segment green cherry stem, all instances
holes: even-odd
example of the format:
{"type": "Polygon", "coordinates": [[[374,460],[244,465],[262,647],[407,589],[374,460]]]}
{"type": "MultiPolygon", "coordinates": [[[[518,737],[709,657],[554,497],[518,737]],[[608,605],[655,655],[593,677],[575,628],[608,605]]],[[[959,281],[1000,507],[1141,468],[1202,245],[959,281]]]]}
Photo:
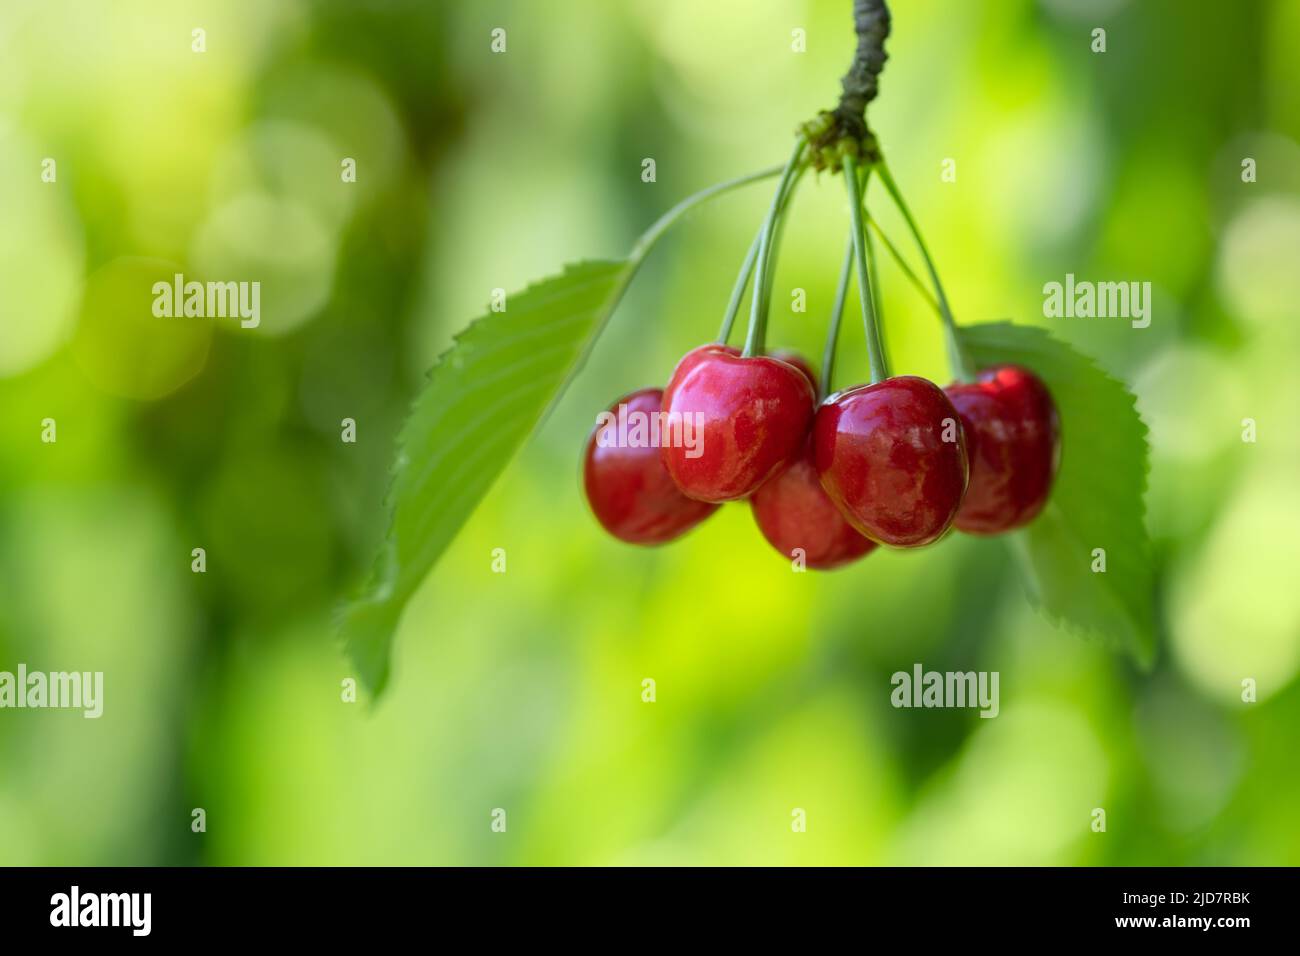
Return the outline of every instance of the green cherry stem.
{"type": "Polygon", "coordinates": [[[751,315],[743,355],[749,357],[762,354],[765,342],[767,316],[762,293],[770,264],[773,241],[778,219],[782,211],[786,192],[794,180],[807,143],[803,137],[799,137],[783,172],[762,230],[756,266],[755,293],[751,297],[751,315]]]}
{"type": "MultiPolygon", "coordinates": [[[[832,383],[842,317],[854,263],[854,250],[853,235],[851,230],[846,239],[846,245],[841,269],[837,285],[823,358],[821,382],[824,396],[833,393],[832,383]]],[[[868,268],[872,281],[873,302],[878,318],[883,316],[880,306],[878,272],[875,264],[874,249],[868,234],[867,250],[868,268]]],[[[868,213],[867,220],[872,222],[868,213]]]]}
{"type": "MultiPolygon", "coordinates": [[[[743,263],[726,310],[718,339],[719,344],[725,344],[730,337],[734,322],[752,273],[763,236],[763,231],[761,226],[743,263]]],[[[786,220],[784,216],[785,209],[807,166],[801,164],[782,198],[782,209],[773,241],[773,255],[779,248],[784,231],[786,220]]],[[[774,273],[774,268],[769,273],[767,279],[762,288],[764,312],[768,311],[774,273]]]]}
{"type": "Polygon", "coordinates": [[[782,243],[786,224],[788,220],[786,213],[790,200],[797,188],[807,166],[801,164],[791,180],[782,199],[782,206],[771,241],[769,256],[769,266],[762,285],[762,308],[765,324],[770,312],[770,306],[775,277],[777,257],[782,243]]]}
{"type": "Polygon", "coordinates": [[[832,393],[832,381],[840,327],[854,260],[854,243],[851,233],[846,241],[846,246],[833,304],[822,363],[821,385],[823,396],[832,393]]]}
{"type": "Polygon", "coordinates": [[[883,159],[876,166],[882,181],[908,226],[922,255],[930,275],[944,325],[950,363],[954,376],[962,380],[972,380],[970,363],[961,346],[953,316],[932,258],[915,221],[883,159]]]}
{"type": "MultiPolygon", "coordinates": [[[[886,325],[884,319],[879,269],[869,228],[864,228],[863,232],[868,272],[870,277],[872,300],[877,320],[876,329],[883,356],[888,356],[886,325]]],[[[866,176],[864,176],[863,189],[864,217],[869,223],[870,219],[869,212],[865,209],[866,195],[866,176]]]]}
{"type": "Polygon", "coordinates": [[[870,229],[874,230],[900,269],[913,285],[916,291],[930,307],[938,317],[942,318],[942,310],[930,291],[881,228],[876,220],[868,213],[867,219],[870,229]]]}
{"type": "Polygon", "coordinates": [[[684,214],[699,204],[733,189],[769,178],[783,171],[783,167],[773,166],[714,184],[678,202],[655,221],[635,242],[629,254],[629,261],[638,266],[657,242],[684,214]]]}
{"type": "Polygon", "coordinates": [[[849,198],[853,242],[858,282],[872,384],[883,381],[889,377],[888,365],[880,339],[865,251],[865,226],[862,205],[862,195],[859,189],[857,167],[853,157],[846,154],[843,158],[844,178],[849,198]]]}
{"type": "Polygon", "coordinates": [[[731,334],[732,329],[752,273],[762,239],[762,229],[760,228],[749,248],[742,265],[727,306],[717,340],[718,344],[726,344],[731,334]]]}

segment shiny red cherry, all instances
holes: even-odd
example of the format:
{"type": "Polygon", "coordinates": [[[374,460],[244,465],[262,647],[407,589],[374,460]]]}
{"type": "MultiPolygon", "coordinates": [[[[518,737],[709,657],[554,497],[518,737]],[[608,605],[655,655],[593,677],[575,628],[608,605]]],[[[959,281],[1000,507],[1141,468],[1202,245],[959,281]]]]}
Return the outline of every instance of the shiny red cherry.
{"type": "Polygon", "coordinates": [[[785,349],[778,349],[770,353],[771,357],[781,360],[803,372],[816,392],[818,387],[817,376],[809,362],[799,353],[793,350],[785,349]]]}
{"type": "Polygon", "coordinates": [[[813,430],[814,462],[825,491],[855,528],[877,542],[900,548],[920,547],[939,539],[949,527],[960,506],[967,481],[967,457],[957,411],[940,388],[928,380],[913,376],[898,376],[872,385],[860,386],[832,395],[818,410],[813,430]]]}
{"type": "Polygon", "coordinates": [[[815,393],[805,374],[783,361],[765,356],[746,358],[722,346],[706,345],[688,352],[679,362],[664,393],[663,408],[676,435],[660,449],[665,467],[684,495],[703,501],[718,502],[745,498],[797,454],[805,441],[814,411],[815,393]]]}
{"type": "Polygon", "coordinates": [[[605,529],[620,540],[635,544],[657,545],[676,538],[713,513],[719,506],[687,498],[675,485],[662,464],[659,445],[651,442],[657,427],[651,424],[661,413],[662,390],[649,387],[632,393],[616,401],[600,418],[586,445],[583,474],[585,492],[593,513],[605,529]]]}
{"type": "Polygon", "coordinates": [[[945,390],[962,419],[970,462],[970,478],[965,498],[954,523],[959,530],[974,534],[995,534],[1026,525],[1041,511],[1048,497],[1060,460],[1060,428],[1058,411],[1047,388],[1033,372],[1019,366],[1005,365],[982,370],[974,383],[954,383],[945,390]]]}
{"type": "Polygon", "coordinates": [[[794,558],[795,549],[802,549],[806,567],[821,570],[836,568],[863,556],[876,547],[875,543],[855,530],[823,490],[812,459],[812,445],[810,440],[798,458],[759,488],[750,499],[753,515],[762,534],[775,549],[787,558],[794,558]]]}

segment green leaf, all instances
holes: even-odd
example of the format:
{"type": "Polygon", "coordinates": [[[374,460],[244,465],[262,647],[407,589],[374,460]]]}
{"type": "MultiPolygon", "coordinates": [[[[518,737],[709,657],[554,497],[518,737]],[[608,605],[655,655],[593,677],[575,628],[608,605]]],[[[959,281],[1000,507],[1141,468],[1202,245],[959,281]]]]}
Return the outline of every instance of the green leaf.
{"type": "Polygon", "coordinates": [[[588,356],[596,340],[649,251],[689,210],[725,192],[776,175],[783,167],[774,166],[714,184],[678,202],[642,233],[625,260],[580,262],[508,299],[506,311],[490,312],[471,323],[437,361],[398,438],[399,448],[387,501],[389,528],[371,577],[362,595],[343,609],[338,627],[347,651],[372,694],[379,696],[388,680],[391,642],[407,602],[521,445],[553,407],[588,356]]]}
{"type": "Polygon", "coordinates": [[[1048,506],[1032,524],[1014,536],[1031,600],[1058,622],[1099,637],[1131,653],[1142,666],[1150,663],[1154,655],[1153,579],[1144,500],[1149,462],[1147,430],[1137,411],[1133,394],[1089,359],[1040,328],[1001,322],[960,327],[958,338],[978,368],[1005,362],[1023,365],[1038,374],[1050,388],[1061,415],[1063,453],[1060,470],[1048,506]],[[1093,573],[1093,550],[1097,547],[1106,550],[1106,572],[1093,573]]]}
{"type": "Polygon", "coordinates": [[[405,605],[511,458],[548,412],[587,357],[597,335],[619,301],[635,269],[635,260],[583,262],[506,299],[507,310],[489,313],[471,323],[437,361],[400,434],[388,501],[391,525],[366,592],[344,610],[340,629],[348,652],[369,689],[378,696],[388,679],[391,642],[405,605]]]}

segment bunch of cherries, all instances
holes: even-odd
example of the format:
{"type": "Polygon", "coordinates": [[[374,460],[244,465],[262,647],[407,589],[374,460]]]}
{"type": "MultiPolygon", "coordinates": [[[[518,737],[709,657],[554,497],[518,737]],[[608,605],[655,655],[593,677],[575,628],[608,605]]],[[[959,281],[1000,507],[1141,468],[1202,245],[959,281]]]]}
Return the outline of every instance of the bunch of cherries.
{"type": "Polygon", "coordinates": [[[1020,527],[1035,518],[1046,502],[1060,456],[1059,420],[1053,400],[1041,379],[1022,367],[1006,365],[983,370],[976,381],[940,388],[923,377],[899,376],[841,391],[818,403],[815,376],[807,362],[791,352],[746,358],[734,347],[712,343],[692,350],[680,360],[665,390],[649,388],[626,395],[611,407],[650,414],[689,415],[702,424],[697,458],[679,443],[655,447],[619,445],[599,433],[611,424],[600,424],[587,442],[584,463],[584,488],[593,513],[609,533],[626,542],[651,546],[673,540],[708,517],[722,502],[748,499],[760,531],[774,548],[788,558],[801,551],[807,568],[831,569],[859,559],[881,544],[899,548],[921,547],[940,539],[952,525],[971,534],[992,535],[1020,527]]]}
{"type": "MultiPolygon", "coordinates": [[[[991,367],[943,389],[921,376],[890,376],[879,333],[871,241],[866,229],[865,194],[868,178],[875,172],[912,230],[935,285],[934,306],[944,320],[955,371],[961,376],[968,366],[932,260],[882,157],[843,140],[813,156],[819,169],[827,158],[844,173],[853,223],[831,320],[822,377],[828,387],[851,265],[856,264],[872,381],[821,398],[815,374],[802,357],[789,353],[766,354],[763,346],[770,303],[773,255],[782,215],[807,162],[803,151],[821,135],[815,126],[795,147],[765,222],[743,267],[717,342],[691,349],[678,363],[665,389],[643,389],[619,399],[609,411],[654,416],[670,425],[695,424],[695,442],[619,443],[610,416],[602,416],[586,445],[583,485],[593,512],[609,533],[626,542],[654,545],[673,540],[709,516],[723,502],[748,499],[760,531],[779,552],[817,570],[838,567],[866,555],[878,545],[911,549],[936,542],[953,526],[972,534],[993,535],[1026,525],[1041,511],[1048,497],[1060,459],[1060,420],[1049,390],[1033,372],[1014,364],[991,367]],[[754,274],[750,327],[743,352],[726,344],[737,306],[754,274]]],[[[891,243],[884,240],[904,271],[919,283],[891,243]]]]}

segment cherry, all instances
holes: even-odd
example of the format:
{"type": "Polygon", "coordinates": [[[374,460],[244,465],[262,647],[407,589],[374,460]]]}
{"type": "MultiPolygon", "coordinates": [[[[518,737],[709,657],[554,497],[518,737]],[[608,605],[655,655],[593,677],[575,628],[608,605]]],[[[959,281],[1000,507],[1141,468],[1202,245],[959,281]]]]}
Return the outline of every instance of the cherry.
{"type": "Polygon", "coordinates": [[[875,548],[876,544],[853,528],[822,488],[813,460],[811,439],[801,454],[787,467],[761,486],[751,499],[751,506],[756,523],[767,541],[781,554],[791,558],[796,548],[803,549],[806,567],[822,570],[835,568],[860,558],[875,548]]]}
{"type": "Polygon", "coordinates": [[[651,416],[660,416],[662,390],[648,387],[617,400],[609,410],[615,420],[607,418],[593,430],[586,447],[583,472],[585,492],[593,513],[607,531],[621,540],[636,544],[660,544],[676,538],[713,513],[718,506],[688,498],[677,488],[663,466],[659,447],[649,442],[647,431],[651,416]],[[620,407],[626,425],[623,437],[627,440],[620,443],[619,427],[620,407]]]}
{"type": "Polygon", "coordinates": [[[1020,366],[1004,365],[982,370],[974,383],[954,383],[945,390],[961,417],[970,459],[970,478],[966,495],[954,523],[959,530],[974,534],[995,534],[1025,525],[1039,513],[1047,500],[1060,459],[1060,434],[1059,415],[1047,387],[1035,374],[1020,366]]]}
{"type": "Polygon", "coordinates": [[[819,408],[813,428],[814,462],[825,491],[857,530],[878,542],[897,547],[919,547],[939,539],[949,527],[960,506],[967,481],[967,457],[957,412],[943,391],[927,379],[900,375],[872,385],[860,386],[833,395],[819,408]]]}
{"type": "Polygon", "coordinates": [[[793,350],[779,349],[770,353],[771,357],[781,360],[793,366],[805,374],[816,393],[818,387],[817,376],[809,362],[799,353],[793,350]]]}
{"type": "Polygon", "coordinates": [[[693,438],[695,447],[687,440],[662,444],[661,453],[665,467],[685,495],[703,501],[718,502],[745,498],[798,453],[806,437],[814,411],[815,393],[805,374],[783,361],[765,356],[745,358],[732,349],[714,344],[693,349],[680,360],[663,395],[663,408],[674,428],[693,438]]]}

